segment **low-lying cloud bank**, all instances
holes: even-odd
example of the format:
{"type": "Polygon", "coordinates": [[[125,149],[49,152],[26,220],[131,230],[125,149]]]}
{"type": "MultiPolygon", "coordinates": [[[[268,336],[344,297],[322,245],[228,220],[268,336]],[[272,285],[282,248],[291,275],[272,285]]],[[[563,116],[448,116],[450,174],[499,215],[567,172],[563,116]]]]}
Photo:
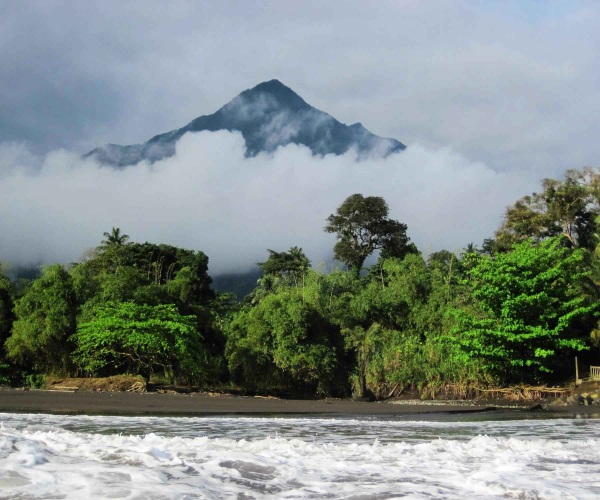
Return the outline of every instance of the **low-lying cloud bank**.
{"type": "Polygon", "coordinates": [[[131,241],[165,243],[203,251],[209,256],[211,274],[244,270],[266,257],[268,248],[280,251],[295,245],[302,247],[314,264],[331,259],[335,237],[322,231],[326,219],[350,193],[383,196],[389,204],[392,217],[407,224],[409,236],[425,254],[442,248],[459,250],[471,242],[479,243],[492,234],[501,221],[505,206],[538,187],[539,179],[513,172],[498,173],[480,162],[470,160],[447,149],[432,151],[416,145],[387,158],[357,161],[354,153],[338,156],[312,157],[308,148],[293,146],[278,149],[274,154],[244,158],[244,140],[239,133],[222,132],[186,134],[179,142],[175,156],[152,165],[143,163],[121,170],[104,167],[64,150],[54,151],[42,158],[34,156],[22,145],[0,143],[0,261],[16,265],[77,261],[86,249],[99,245],[103,232],[115,226],[131,236],[131,241]]]}

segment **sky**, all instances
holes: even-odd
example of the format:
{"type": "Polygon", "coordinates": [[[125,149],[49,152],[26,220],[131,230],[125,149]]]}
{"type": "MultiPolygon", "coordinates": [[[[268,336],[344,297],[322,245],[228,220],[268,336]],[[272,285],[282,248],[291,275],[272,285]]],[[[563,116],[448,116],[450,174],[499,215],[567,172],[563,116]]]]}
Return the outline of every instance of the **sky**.
{"type": "Polygon", "coordinates": [[[73,261],[101,241],[103,232],[118,226],[134,240],[170,243],[207,252],[214,273],[241,269],[265,258],[267,247],[280,251],[295,245],[303,247],[314,264],[331,258],[334,236],[323,233],[324,221],[349,194],[385,196],[393,217],[408,224],[408,234],[425,253],[443,248],[455,251],[494,234],[507,205],[538,188],[542,177],[560,178],[566,169],[596,164],[598,110],[600,105],[600,3],[592,1],[397,0],[326,2],[259,1],[28,1],[0,0],[0,261],[16,264],[73,261]],[[182,126],[198,116],[212,113],[245,89],[276,77],[310,103],[346,124],[359,122],[378,135],[397,138],[409,148],[384,160],[359,161],[350,153],[341,157],[314,158],[302,147],[288,146],[271,155],[245,159],[243,139],[236,133],[196,134],[182,138],[175,157],[151,166],[142,164],[120,173],[80,159],[81,154],[105,143],[132,144],[182,126]]]}

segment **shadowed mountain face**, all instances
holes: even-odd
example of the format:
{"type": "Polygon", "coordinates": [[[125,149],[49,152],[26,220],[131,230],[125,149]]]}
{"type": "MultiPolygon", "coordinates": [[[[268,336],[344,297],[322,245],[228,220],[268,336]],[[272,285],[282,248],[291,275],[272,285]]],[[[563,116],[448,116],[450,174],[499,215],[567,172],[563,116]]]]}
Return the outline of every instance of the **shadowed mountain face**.
{"type": "Polygon", "coordinates": [[[394,139],[381,138],[371,133],[359,123],[348,126],[341,123],[328,114],[312,107],[293,91],[277,80],[271,80],[243,92],[213,114],[201,116],[182,128],[156,136],[145,143],[126,146],[110,144],[95,149],[84,156],[94,158],[102,163],[120,167],[132,165],[144,160],[153,162],[175,155],[175,143],[187,132],[228,130],[241,132],[245,140],[247,156],[254,156],[261,152],[272,152],[278,147],[293,143],[307,146],[315,155],[342,154],[353,148],[357,150],[359,158],[372,157],[383,157],[406,148],[402,143],[394,139]]]}

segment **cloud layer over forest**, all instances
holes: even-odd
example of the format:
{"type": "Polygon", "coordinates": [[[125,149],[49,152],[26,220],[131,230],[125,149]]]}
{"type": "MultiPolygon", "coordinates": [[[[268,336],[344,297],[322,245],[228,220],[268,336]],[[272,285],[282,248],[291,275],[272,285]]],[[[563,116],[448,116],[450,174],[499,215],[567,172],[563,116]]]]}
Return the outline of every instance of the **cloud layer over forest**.
{"type": "Polygon", "coordinates": [[[176,156],[151,165],[143,163],[121,170],[103,167],[72,152],[55,150],[42,157],[36,156],[25,147],[12,143],[0,143],[0,260],[16,264],[67,262],[79,259],[86,249],[98,245],[104,232],[115,226],[131,236],[131,241],[165,243],[203,251],[210,257],[210,273],[245,270],[266,257],[268,248],[280,251],[295,245],[302,247],[314,264],[331,259],[334,236],[322,232],[326,217],[350,194],[359,193],[384,197],[390,206],[390,216],[408,225],[408,234],[425,254],[442,248],[457,251],[471,242],[479,243],[492,234],[501,221],[505,206],[535,189],[539,183],[538,175],[495,171],[481,162],[472,161],[448,149],[433,150],[413,144],[404,152],[383,159],[358,161],[353,153],[340,156],[313,157],[307,148],[293,145],[278,149],[274,154],[245,158],[245,143],[239,133],[222,132],[186,134],[178,143],[176,156]]]}
{"type": "MultiPolygon", "coordinates": [[[[351,193],[385,196],[393,217],[408,224],[409,235],[425,253],[442,248],[456,250],[491,235],[501,221],[505,206],[537,188],[542,177],[560,177],[565,170],[598,163],[597,123],[600,106],[600,4],[593,0],[414,1],[399,0],[327,2],[235,1],[205,2],[145,0],[108,0],[98,1],[32,0],[2,3],[0,67],[4,85],[0,85],[0,263],[70,262],[101,241],[103,232],[117,225],[136,241],[164,242],[205,251],[211,259],[211,272],[244,267],[265,258],[267,248],[282,250],[301,245],[315,263],[330,258],[334,237],[321,231],[327,217],[351,193]],[[81,160],[80,155],[105,143],[134,144],[182,126],[200,115],[212,113],[239,92],[276,77],[313,106],[348,124],[358,122],[377,135],[400,139],[409,149],[384,160],[355,161],[353,156],[314,158],[302,147],[289,146],[269,156],[244,159],[241,136],[227,133],[188,135],[178,145],[178,155],[164,162],[117,171],[81,160]]],[[[289,123],[277,123],[277,134],[290,134],[289,123]]]]}

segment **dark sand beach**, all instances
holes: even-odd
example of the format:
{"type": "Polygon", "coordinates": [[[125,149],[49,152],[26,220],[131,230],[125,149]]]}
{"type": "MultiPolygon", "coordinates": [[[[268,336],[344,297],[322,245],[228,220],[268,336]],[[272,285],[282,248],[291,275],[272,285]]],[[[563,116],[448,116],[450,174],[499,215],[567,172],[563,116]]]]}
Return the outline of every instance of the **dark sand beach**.
{"type": "Polygon", "coordinates": [[[222,395],[139,393],[109,392],[66,392],[35,390],[1,389],[0,394],[0,412],[36,412],[66,414],[159,415],[247,414],[333,414],[356,415],[390,415],[494,411],[512,409],[516,411],[536,411],[565,414],[600,414],[600,406],[553,406],[548,409],[540,408],[535,402],[463,401],[458,402],[422,401],[364,402],[334,399],[316,400],[291,400],[222,395]]]}

